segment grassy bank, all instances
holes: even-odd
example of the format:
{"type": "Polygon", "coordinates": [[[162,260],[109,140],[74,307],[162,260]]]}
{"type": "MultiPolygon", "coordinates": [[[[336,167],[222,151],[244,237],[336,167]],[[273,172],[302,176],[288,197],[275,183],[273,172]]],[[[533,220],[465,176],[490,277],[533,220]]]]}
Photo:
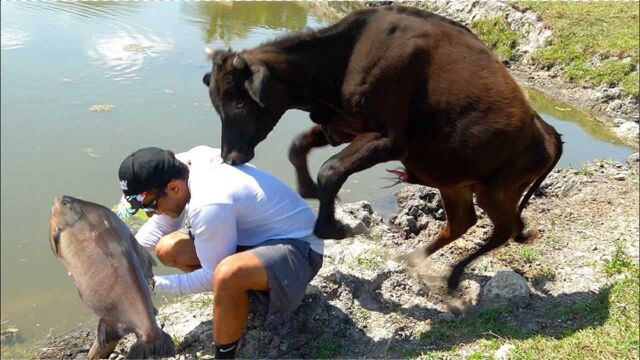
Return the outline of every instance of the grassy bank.
{"type": "Polygon", "coordinates": [[[512,30],[504,17],[495,17],[493,18],[481,19],[474,21],[470,24],[470,27],[478,37],[482,39],[485,43],[491,47],[495,53],[502,61],[509,62],[514,60],[516,55],[516,50],[519,43],[519,37],[518,33],[512,30]]]}
{"type": "Polygon", "coordinates": [[[602,289],[587,302],[552,308],[535,316],[550,323],[562,324],[537,335],[529,334],[526,329],[514,325],[509,319],[518,316],[519,311],[515,306],[504,305],[485,309],[468,318],[464,318],[448,324],[439,324],[430,331],[417,336],[427,342],[460,342],[459,346],[453,345],[451,351],[428,352],[416,349],[407,351],[405,355],[410,358],[419,359],[440,359],[460,356],[461,345],[470,350],[466,359],[495,359],[495,352],[506,344],[514,346],[509,353],[509,359],[625,359],[637,358],[639,346],[638,339],[638,313],[639,301],[638,266],[621,251],[606,266],[606,272],[620,278],[610,286],[602,289]],[[465,344],[464,339],[480,339],[465,344]]]}
{"type": "Polygon", "coordinates": [[[581,84],[593,84],[620,85],[626,94],[637,96],[639,92],[638,83],[639,19],[637,2],[517,2],[516,7],[531,9],[543,19],[545,26],[553,31],[549,46],[534,53],[532,58],[542,64],[562,67],[566,79],[581,84]]]}

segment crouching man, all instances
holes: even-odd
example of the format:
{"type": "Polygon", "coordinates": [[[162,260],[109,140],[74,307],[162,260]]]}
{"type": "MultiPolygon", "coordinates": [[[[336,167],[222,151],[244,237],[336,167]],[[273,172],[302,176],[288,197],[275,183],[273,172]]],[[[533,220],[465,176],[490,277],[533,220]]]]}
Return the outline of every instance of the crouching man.
{"type": "Polygon", "coordinates": [[[323,242],[313,234],[316,215],[297,193],[275,177],[251,165],[231,166],[223,163],[218,149],[200,146],[176,155],[172,151],[155,148],[143,148],[126,157],[120,166],[119,175],[121,189],[133,212],[141,209],[151,216],[136,235],[137,241],[149,251],[154,252],[163,264],[180,269],[186,273],[154,277],[156,292],[183,294],[214,291],[214,334],[215,358],[234,358],[249,311],[249,290],[267,294],[269,311],[291,312],[301,304],[306,287],[319,270],[323,260],[323,242]]]}

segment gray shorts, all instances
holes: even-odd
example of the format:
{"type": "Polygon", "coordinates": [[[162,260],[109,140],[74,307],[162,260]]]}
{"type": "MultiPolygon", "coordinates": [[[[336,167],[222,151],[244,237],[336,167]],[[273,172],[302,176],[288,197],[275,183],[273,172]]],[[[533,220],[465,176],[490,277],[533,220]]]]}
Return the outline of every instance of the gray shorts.
{"type": "Polygon", "coordinates": [[[268,278],[269,290],[265,292],[254,292],[261,301],[268,303],[268,313],[276,312],[289,313],[295,310],[303,300],[307,286],[322,266],[323,256],[310,249],[309,243],[303,240],[291,239],[276,239],[267,241],[255,247],[238,247],[239,251],[250,251],[262,262],[266,270],[268,278]]]}

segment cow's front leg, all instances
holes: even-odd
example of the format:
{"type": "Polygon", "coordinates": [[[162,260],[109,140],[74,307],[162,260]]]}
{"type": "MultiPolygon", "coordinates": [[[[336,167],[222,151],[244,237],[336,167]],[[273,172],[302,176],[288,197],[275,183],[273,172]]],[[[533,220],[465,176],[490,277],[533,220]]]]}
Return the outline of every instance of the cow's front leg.
{"type": "Polygon", "coordinates": [[[325,162],[320,169],[318,175],[318,187],[320,204],[318,217],[315,227],[315,234],[321,238],[330,239],[342,239],[350,235],[345,227],[336,220],[334,215],[335,207],[335,201],[338,191],[350,175],[368,168],[379,163],[399,159],[403,151],[394,144],[392,140],[377,133],[366,133],[357,136],[348,146],[325,162]]]}
{"type": "Polygon", "coordinates": [[[293,141],[290,147],[288,156],[290,161],[294,167],[296,172],[298,193],[304,198],[318,198],[318,191],[316,183],[312,180],[309,173],[307,161],[309,152],[314,148],[324,146],[328,144],[327,138],[320,125],[316,125],[309,130],[298,135],[293,141]]]}

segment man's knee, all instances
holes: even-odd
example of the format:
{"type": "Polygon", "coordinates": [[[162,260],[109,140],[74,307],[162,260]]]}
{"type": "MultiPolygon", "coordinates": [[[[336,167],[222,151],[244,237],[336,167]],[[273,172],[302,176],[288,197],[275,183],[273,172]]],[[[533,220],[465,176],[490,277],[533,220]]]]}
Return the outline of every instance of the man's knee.
{"type": "Polygon", "coordinates": [[[249,251],[243,252],[231,255],[223,259],[217,266],[213,276],[214,294],[219,294],[224,292],[231,293],[237,293],[244,292],[249,290],[264,291],[268,290],[268,277],[266,269],[260,259],[249,251]]]}
{"type": "Polygon", "coordinates": [[[237,286],[242,272],[240,264],[236,261],[229,257],[227,257],[220,262],[216,268],[213,279],[214,283],[214,293],[217,292],[234,290],[237,286]]]}
{"type": "Polygon", "coordinates": [[[161,263],[166,266],[174,267],[179,265],[178,260],[181,254],[177,243],[190,235],[179,232],[173,232],[161,238],[155,247],[155,251],[156,255],[161,263]]]}

